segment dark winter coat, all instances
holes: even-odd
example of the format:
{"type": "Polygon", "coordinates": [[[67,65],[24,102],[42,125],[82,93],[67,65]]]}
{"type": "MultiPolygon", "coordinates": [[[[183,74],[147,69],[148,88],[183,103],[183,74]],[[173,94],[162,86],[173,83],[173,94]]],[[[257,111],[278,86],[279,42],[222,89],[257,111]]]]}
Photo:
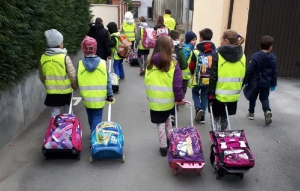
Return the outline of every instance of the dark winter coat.
{"type": "MultiPolygon", "coordinates": [[[[176,63],[174,74],[173,84],[173,88],[175,99],[176,103],[177,102],[181,101],[184,97],[182,87],[182,76],[180,68],[178,63],[176,63]]],[[[153,123],[165,123],[167,119],[171,114],[171,110],[165,111],[154,111],[150,110],[150,115],[152,124],[153,123]]],[[[154,56],[153,63],[156,66],[158,66],[159,61],[160,57],[160,53],[159,53],[154,56]]]]}
{"type": "Polygon", "coordinates": [[[103,24],[97,23],[93,23],[90,25],[90,29],[88,33],[88,36],[93,37],[97,42],[97,50],[96,55],[105,60],[107,59],[107,57],[111,55],[111,50],[109,45],[110,41],[110,39],[108,31],[104,28],[103,24]]]}
{"type": "Polygon", "coordinates": [[[257,81],[258,83],[258,87],[267,87],[276,86],[277,84],[277,72],[278,74],[277,65],[277,61],[276,57],[273,53],[267,52],[269,53],[262,52],[264,51],[259,51],[253,55],[249,64],[247,68],[246,76],[244,82],[248,84],[250,80],[253,76],[257,81]]]}
{"type": "MultiPolygon", "coordinates": [[[[218,79],[218,54],[219,54],[227,61],[235,63],[241,59],[243,55],[243,51],[242,46],[234,46],[230,45],[228,46],[222,46],[217,49],[218,53],[214,54],[212,59],[213,59],[212,67],[209,84],[209,92],[213,92],[216,90],[216,86],[218,79]]],[[[224,103],[222,103],[217,100],[215,100],[213,104],[213,110],[214,116],[226,116],[224,103]]],[[[231,103],[226,103],[228,108],[228,111],[229,115],[234,115],[236,114],[237,106],[237,102],[229,102],[231,103]]]]}
{"type": "MultiPolygon", "coordinates": [[[[107,27],[110,34],[110,35],[114,33],[117,33],[118,31],[117,24],[115,22],[112,22],[108,23],[107,27]]],[[[109,48],[110,47],[115,47],[117,43],[117,38],[115,37],[114,37],[110,38],[109,48]]]]}
{"type": "Polygon", "coordinates": [[[158,30],[156,29],[164,27],[166,26],[163,24],[157,24],[154,26],[154,30],[158,30]]]}

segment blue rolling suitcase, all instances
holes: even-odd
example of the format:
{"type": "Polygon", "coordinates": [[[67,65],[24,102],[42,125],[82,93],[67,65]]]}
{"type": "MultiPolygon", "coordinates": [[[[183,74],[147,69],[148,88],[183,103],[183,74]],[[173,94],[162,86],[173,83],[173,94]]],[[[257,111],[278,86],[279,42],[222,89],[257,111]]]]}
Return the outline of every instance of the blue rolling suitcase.
{"type": "Polygon", "coordinates": [[[111,121],[111,104],[109,104],[108,109],[108,121],[104,121],[97,125],[91,136],[91,154],[90,161],[91,163],[96,160],[107,159],[119,159],[123,161],[121,162],[125,162],[125,157],[123,154],[124,139],[121,126],[117,123],[111,121]]]}

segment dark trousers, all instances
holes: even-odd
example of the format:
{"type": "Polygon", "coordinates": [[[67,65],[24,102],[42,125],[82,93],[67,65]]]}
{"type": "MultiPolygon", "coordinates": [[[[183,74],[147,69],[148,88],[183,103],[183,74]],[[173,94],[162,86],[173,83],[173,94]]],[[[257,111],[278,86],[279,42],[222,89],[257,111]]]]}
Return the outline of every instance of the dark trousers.
{"type": "Polygon", "coordinates": [[[269,101],[270,87],[258,87],[258,91],[256,91],[256,95],[253,95],[253,98],[249,100],[249,113],[254,113],[255,109],[256,101],[259,94],[259,98],[262,104],[262,108],[264,112],[269,111],[271,111],[269,103],[269,101]]]}

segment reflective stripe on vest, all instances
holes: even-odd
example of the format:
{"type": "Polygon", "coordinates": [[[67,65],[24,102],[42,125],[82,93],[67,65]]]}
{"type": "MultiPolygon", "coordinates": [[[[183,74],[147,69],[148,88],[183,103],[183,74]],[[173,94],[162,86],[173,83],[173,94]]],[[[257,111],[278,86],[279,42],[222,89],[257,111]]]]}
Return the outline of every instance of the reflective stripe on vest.
{"type": "MultiPolygon", "coordinates": [[[[191,79],[192,75],[190,70],[188,66],[185,70],[182,70],[182,76],[183,80],[187,80],[191,79]]],[[[191,53],[187,61],[188,65],[189,65],[191,61],[192,55],[194,52],[195,51],[191,51],[191,53]]]]}
{"type": "Polygon", "coordinates": [[[123,25],[123,29],[124,33],[129,39],[131,41],[135,41],[135,23],[129,24],[125,22],[123,25]]]}
{"type": "Polygon", "coordinates": [[[169,14],[165,14],[164,17],[164,25],[169,28],[170,31],[174,30],[176,25],[175,19],[170,16],[169,14]]]}
{"type": "Polygon", "coordinates": [[[81,59],[78,65],[78,71],[77,75],[79,88],[80,89],[80,93],[83,99],[83,103],[86,108],[97,109],[103,108],[104,107],[107,94],[107,79],[108,77],[105,60],[100,60],[100,62],[96,69],[92,72],[87,71],[81,59]]]}
{"type": "Polygon", "coordinates": [[[173,87],[173,83],[175,67],[175,63],[176,62],[172,61],[170,69],[168,72],[162,72],[155,66],[150,70],[146,69],[145,78],[145,85],[148,102],[149,108],[154,111],[166,111],[172,109],[174,106],[175,99],[174,96],[173,87]]]}
{"type": "Polygon", "coordinates": [[[119,57],[118,52],[119,42],[119,38],[120,34],[121,33],[117,32],[110,35],[111,38],[115,38],[116,40],[116,46],[111,48],[111,51],[113,55],[112,55],[114,60],[120,60],[123,58],[119,57]]]}
{"type": "Polygon", "coordinates": [[[218,56],[218,80],[216,86],[216,99],[220,101],[221,102],[236,102],[239,98],[246,69],[246,64],[245,66],[246,60],[245,55],[238,61],[234,63],[226,61],[219,53],[218,56]]]}
{"type": "Polygon", "coordinates": [[[144,31],[144,27],[140,27],[141,30],[139,31],[141,31],[140,36],[141,34],[140,39],[138,46],[138,49],[141,50],[150,50],[148,48],[144,48],[142,44],[142,42],[144,31]]]}
{"type": "Polygon", "coordinates": [[[67,75],[66,66],[65,60],[66,54],[58,54],[51,56],[44,54],[43,54],[40,61],[41,63],[42,72],[45,77],[45,82],[46,90],[47,94],[67,94],[72,92],[71,81],[67,75]]]}

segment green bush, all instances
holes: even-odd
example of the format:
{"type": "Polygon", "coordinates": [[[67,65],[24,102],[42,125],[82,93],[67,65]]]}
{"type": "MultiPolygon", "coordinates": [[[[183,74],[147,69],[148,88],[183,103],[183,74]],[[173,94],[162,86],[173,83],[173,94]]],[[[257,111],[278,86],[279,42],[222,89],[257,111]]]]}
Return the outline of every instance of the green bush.
{"type": "Polygon", "coordinates": [[[86,34],[89,28],[89,24],[92,18],[88,0],[11,0],[1,0],[0,7],[0,53],[1,57],[0,62],[0,90],[10,86],[19,82],[23,79],[23,77],[38,66],[40,58],[46,47],[46,40],[44,35],[44,31],[50,29],[55,28],[63,34],[64,38],[64,45],[67,49],[69,53],[74,53],[79,50],[81,41],[86,34]]]}

